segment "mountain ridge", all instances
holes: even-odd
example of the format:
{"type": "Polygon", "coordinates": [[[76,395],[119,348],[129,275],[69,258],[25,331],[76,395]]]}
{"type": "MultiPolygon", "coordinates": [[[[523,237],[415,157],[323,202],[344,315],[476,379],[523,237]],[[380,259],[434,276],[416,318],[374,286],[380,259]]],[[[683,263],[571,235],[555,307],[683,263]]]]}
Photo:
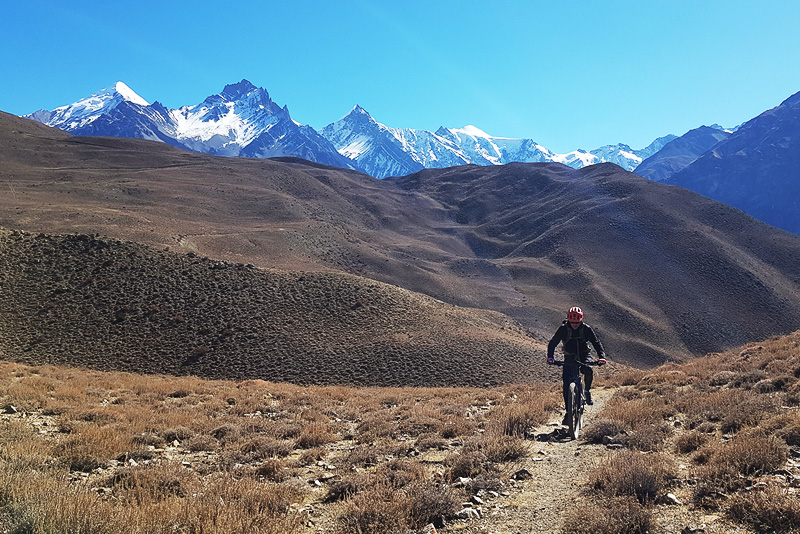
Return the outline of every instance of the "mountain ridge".
{"type": "Polygon", "coordinates": [[[244,79],[238,83],[226,85],[221,92],[206,98],[200,104],[168,109],[157,101],[151,105],[122,82],[79,101],[53,110],[39,110],[25,116],[78,135],[96,135],[141,138],[163,142],[188,150],[226,156],[265,157],[293,156],[345,168],[355,168],[379,178],[404,175],[428,167],[441,168],[464,164],[495,165],[517,161],[530,162],[556,161],[578,168],[591,164],[609,161],[631,170],[662,146],[673,135],[658,139],[642,150],[633,150],[626,144],[608,145],[589,151],[580,149],[564,154],[556,154],[532,140],[490,136],[474,127],[440,128],[436,131],[392,128],[377,122],[358,105],[348,115],[318,130],[292,120],[287,105],[281,107],[272,101],[267,91],[244,79]],[[343,124],[353,112],[367,116],[375,124],[369,129],[361,127],[356,147],[352,136],[339,130],[352,130],[354,126],[343,124]],[[81,115],[80,123],[69,119],[75,115],[81,115]]]}
{"type": "Polygon", "coordinates": [[[469,165],[445,169],[425,169],[405,177],[379,180],[358,172],[295,159],[224,158],[184,151],[159,143],[134,139],[77,137],[28,120],[0,114],[0,179],[9,186],[12,200],[0,206],[0,226],[32,232],[99,234],[226,261],[276,269],[350,273],[414,291],[454,305],[500,312],[520,323],[538,343],[546,341],[570,305],[581,304],[615,360],[645,367],[800,328],[800,237],[774,229],[737,210],[680,188],[648,181],[609,163],[576,170],[558,163],[519,163],[487,167],[469,165]],[[782,317],[779,323],[764,317],[782,317]]]}

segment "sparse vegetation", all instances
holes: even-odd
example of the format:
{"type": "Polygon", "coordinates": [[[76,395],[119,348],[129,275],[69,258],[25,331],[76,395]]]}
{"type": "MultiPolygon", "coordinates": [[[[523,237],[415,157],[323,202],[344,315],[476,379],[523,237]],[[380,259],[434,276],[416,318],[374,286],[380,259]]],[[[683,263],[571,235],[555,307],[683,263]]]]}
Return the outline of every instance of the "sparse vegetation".
{"type": "Polygon", "coordinates": [[[604,461],[590,477],[593,488],[616,495],[635,495],[641,503],[660,498],[668,489],[679,493],[700,510],[712,509],[726,512],[729,519],[752,528],[780,532],[795,532],[798,528],[797,464],[789,458],[799,456],[800,416],[797,399],[797,376],[800,372],[800,331],[791,335],[749,345],[737,351],[714,354],[682,364],[669,364],[647,372],[631,372],[611,379],[617,390],[600,417],[584,434],[586,440],[597,443],[615,443],[634,450],[660,451],[663,456],[645,455],[631,451],[604,461]],[[667,473],[654,476],[643,468],[642,461],[649,466],[671,466],[667,473]],[[644,441],[637,436],[650,436],[644,441]]]}
{"type": "Polygon", "coordinates": [[[191,377],[148,376],[0,362],[0,402],[11,407],[0,421],[0,503],[11,531],[35,533],[89,532],[94,533],[230,532],[301,533],[308,522],[339,533],[404,531],[452,517],[469,495],[502,489],[508,480],[510,464],[527,454],[528,446],[516,430],[546,420],[560,393],[555,386],[540,387],[539,393],[519,395],[526,388],[458,389],[307,387],[258,381],[209,381],[191,377]],[[508,425],[509,414],[525,414],[519,426],[508,425]],[[469,476],[469,485],[453,483],[469,476]]]}

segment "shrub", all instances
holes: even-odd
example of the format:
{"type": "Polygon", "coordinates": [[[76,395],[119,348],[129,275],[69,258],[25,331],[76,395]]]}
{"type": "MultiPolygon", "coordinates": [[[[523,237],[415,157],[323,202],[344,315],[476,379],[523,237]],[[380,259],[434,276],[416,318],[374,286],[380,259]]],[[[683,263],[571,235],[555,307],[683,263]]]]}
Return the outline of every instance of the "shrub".
{"type": "Polygon", "coordinates": [[[405,533],[408,527],[409,511],[408,501],[403,495],[385,488],[377,488],[373,490],[358,493],[345,502],[336,519],[337,526],[335,530],[336,534],[396,534],[405,533]]]}
{"type": "Polygon", "coordinates": [[[612,498],[601,505],[595,504],[583,505],[571,508],[567,515],[561,531],[566,534],[646,534],[650,532],[653,525],[651,510],[641,505],[634,497],[612,498]]]}
{"type": "Polygon", "coordinates": [[[190,438],[194,436],[195,432],[185,427],[181,426],[180,427],[168,428],[161,432],[161,436],[167,443],[171,443],[177,440],[177,441],[181,442],[190,438]]]}
{"type": "Polygon", "coordinates": [[[288,473],[284,466],[283,462],[280,460],[269,458],[263,461],[256,469],[254,473],[257,477],[261,477],[274,482],[282,482],[288,477],[288,473]]]}
{"type": "Polygon", "coordinates": [[[440,485],[430,481],[421,481],[413,483],[406,487],[405,494],[407,499],[409,526],[418,529],[430,523],[440,524],[443,518],[448,518],[458,511],[461,500],[457,494],[440,485]]]}
{"type": "Polygon", "coordinates": [[[605,438],[610,438],[618,435],[622,432],[626,431],[625,425],[621,421],[605,418],[597,420],[584,429],[581,434],[583,440],[589,443],[602,443],[605,438]]]}
{"type": "Polygon", "coordinates": [[[800,527],[800,501],[796,494],[791,494],[785,490],[770,486],[761,491],[753,491],[736,495],[732,497],[727,509],[728,516],[735,520],[749,524],[761,531],[770,530],[774,532],[796,532],[800,527]]]}
{"type": "Polygon", "coordinates": [[[330,430],[327,425],[315,423],[305,426],[295,443],[295,447],[301,449],[306,449],[321,446],[336,441],[336,437],[330,430]]]}
{"type": "Polygon", "coordinates": [[[294,448],[291,442],[284,440],[279,440],[262,436],[258,436],[249,440],[240,446],[240,450],[244,453],[254,458],[260,459],[269,458],[279,458],[288,456],[292,453],[294,448]]]}
{"type": "Polygon", "coordinates": [[[647,455],[633,451],[622,451],[605,459],[589,475],[591,485],[596,489],[610,496],[627,497],[635,497],[641,504],[651,502],[664,487],[668,479],[672,477],[671,464],[667,458],[658,454],[651,454],[647,455]]]}
{"type": "Polygon", "coordinates": [[[703,445],[708,442],[709,438],[708,436],[697,431],[691,431],[681,435],[675,440],[676,450],[680,453],[685,454],[696,451],[703,445]]]}
{"type": "Polygon", "coordinates": [[[489,462],[484,454],[478,451],[461,450],[461,452],[450,455],[445,460],[445,465],[448,469],[447,478],[452,481],[462,478],[473,478],[481,475],[494,473],[495,467],[489,462]]]}
{"type": "Polygon", "coordinates": [[[500,463],[515,460],[523,457],[528,454],[528,446],[525,441],[516,437],[494,432],[487,432],[479,437],[471,439],[465,443],[463,449],[468,452],[473,451],[480,452],[490,462],[500,463]]]}
{"type": "Polygon", "coordinates": [[[732,471],[737,474],[750,475],[768,473],[784,465],[788,457],[788,447],[780,440],[772,436],[767,436],[761,429],[738,434],[731,440],[713,448],[706,475],[711,478],[722,479],[729,477],[732,471]]]}
{"type": "Polygon", "coordinates": [[[423,451],[431,449],[443,449],[447,447],[448,442],[441,436],[437,434],[427,433],[419,436],[416,440],[414,445],[416,449],[423,451]]]}
{"type": "Polygon", "coordinates": [[[372,484],[372,481],[364,475],[357,474],[357,475],[343,477],[342,479],[333,480],[329,485],[328,492],[325,498],[324,502],[334,502],[347,499],[359,493],[372,484]]]}
{"type": "Polygon", "coordinates": [[[219,442],[211,436],[206,434],[199,434],[186,441],[185,445],[186,449],[193,452],[210,451],[216,450],[219,446],[219,442]]]}
{"type": "Polygon", "coordinates": [[[379,465],[375,472],[375,476],[378,482],[393,488],[398,488],[406,486],[414,482],[418,482],[425,479],[425,474],[424,467],[419,463],[406,460],[396,459],[383,464],[379,465]]]}

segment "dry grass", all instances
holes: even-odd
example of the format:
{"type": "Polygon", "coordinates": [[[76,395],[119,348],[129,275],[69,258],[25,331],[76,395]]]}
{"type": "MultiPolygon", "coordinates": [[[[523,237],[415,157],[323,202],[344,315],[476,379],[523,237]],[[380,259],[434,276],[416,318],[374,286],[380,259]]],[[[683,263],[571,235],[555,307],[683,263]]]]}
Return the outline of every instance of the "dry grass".
{"type": "Polygon", "coordinates": [[[522,435],[538,421],[545,421],[558,399],[558,389],[548,386],[536,394],[518,386],[490,389],[305,387],[256,381],[233,382],[89,371],[50,366],[36,367],[0,362],[0,407],[15,406],[0,418],[0,502],[12,532],[41,533],[280,532],[301,533],[312,509],[314,523],[329,531],[348,532],[385,532],[417,528],[453,515],[472,490],[502,488],[507,464],[528,453],[522,435]],[[473,477],[468,490],[447,484],[461,476],[473,477]]]}
{"type": "Polygon", "coordinates": [[[785,489],[770,486],[762,490],[737,495],[732,499],[727,508],[728,516],[740,522],[750,525],[760,531],[785,532],[797,532],[800,528],[800,501],[796,494],[790,493],[785,489]]]}
{"type": "Polygon", "coordinates": [[[644,454],[634,451],[622,451],[607,458],[596,467],[589,475],[589,482],[593,488],[611,497],[635,497],[640,503],[645,504],[653,502],[658,494],[665,488],[668,481],[675,476],[675,469],[667,457],[657,454],[644,454]]]}
{"type": "Polygon", "coordinates": [[[626,497],[606,499],[602,504],[593,504],[571,508],[567,513],[562,530],[563,534],[646,534],[650,532],[653,524],[652,513],[650,509],[640,504],[635,498],[626,497]]]}

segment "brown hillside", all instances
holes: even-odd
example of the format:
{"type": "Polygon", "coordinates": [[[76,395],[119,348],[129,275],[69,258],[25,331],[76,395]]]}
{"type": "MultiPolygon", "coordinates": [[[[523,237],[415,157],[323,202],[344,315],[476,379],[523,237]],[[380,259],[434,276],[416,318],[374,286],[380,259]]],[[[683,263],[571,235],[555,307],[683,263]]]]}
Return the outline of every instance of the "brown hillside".
{"type": "Polygon", "coordinates": [[[362,174],[296,160],[221,158],[185,152],[157,143],[138,140],[74,137],[23,119],[0,113],[0,226],[33,232],[98,234],[264,268],[352,273],[429,295],[451,304],[498,311],[513,317],[540,340],[547,340],[569,306],[579,303],[587,312],[587,319],[599,332],[613,358],[640,366],[717,350],[800,328],[800,238],[761,224],[742,213],[682,189],[649,182],[609,164],[576,171],[558,164],[517,164],[500,167],[466,167],[426,171],[398,180],[377,180],[362,174]]]}
{"type": "Polygon", "coordinates": [[[151,249],[140,245],[82,235],[60,236],[35,235],[3,231],[0,235],[0,357],[35,364],[52,363],[84,366],[96,369],[148,373],[191,374],[210,378],[259,379],[306,384],[343,384],[381,386],[486,385],[530,381],[542,373],[541,348],[514,323],[498,313],[459,308],[403,289],[347,274],[269,270],[151,249]]]}
{"type": "MultiPolygon", "coordinates": [[[[425,171],[395,180],[404,189],[425,193],[439,201],[466,230],[472,250],[511,276],[518,291],[526,296],[526,309],[514,309],[497,304],[494,308],[513,315],[526,324],[536,324],[538,306],[563,310],[575,303],[582,305],[589,321],[599,325],[613,352],[640,364],[681,357],[688,353],[702,354],[800,328],[800,238],[764,224],[735,209],[679,188],[648,181],[611,164],[594,165],[577,171],[561,166],[538,164],[513,164],[502,167],[465,167],[425,171]]],[[[555,321],[558,315],[541,314],[555,321]]]]}

